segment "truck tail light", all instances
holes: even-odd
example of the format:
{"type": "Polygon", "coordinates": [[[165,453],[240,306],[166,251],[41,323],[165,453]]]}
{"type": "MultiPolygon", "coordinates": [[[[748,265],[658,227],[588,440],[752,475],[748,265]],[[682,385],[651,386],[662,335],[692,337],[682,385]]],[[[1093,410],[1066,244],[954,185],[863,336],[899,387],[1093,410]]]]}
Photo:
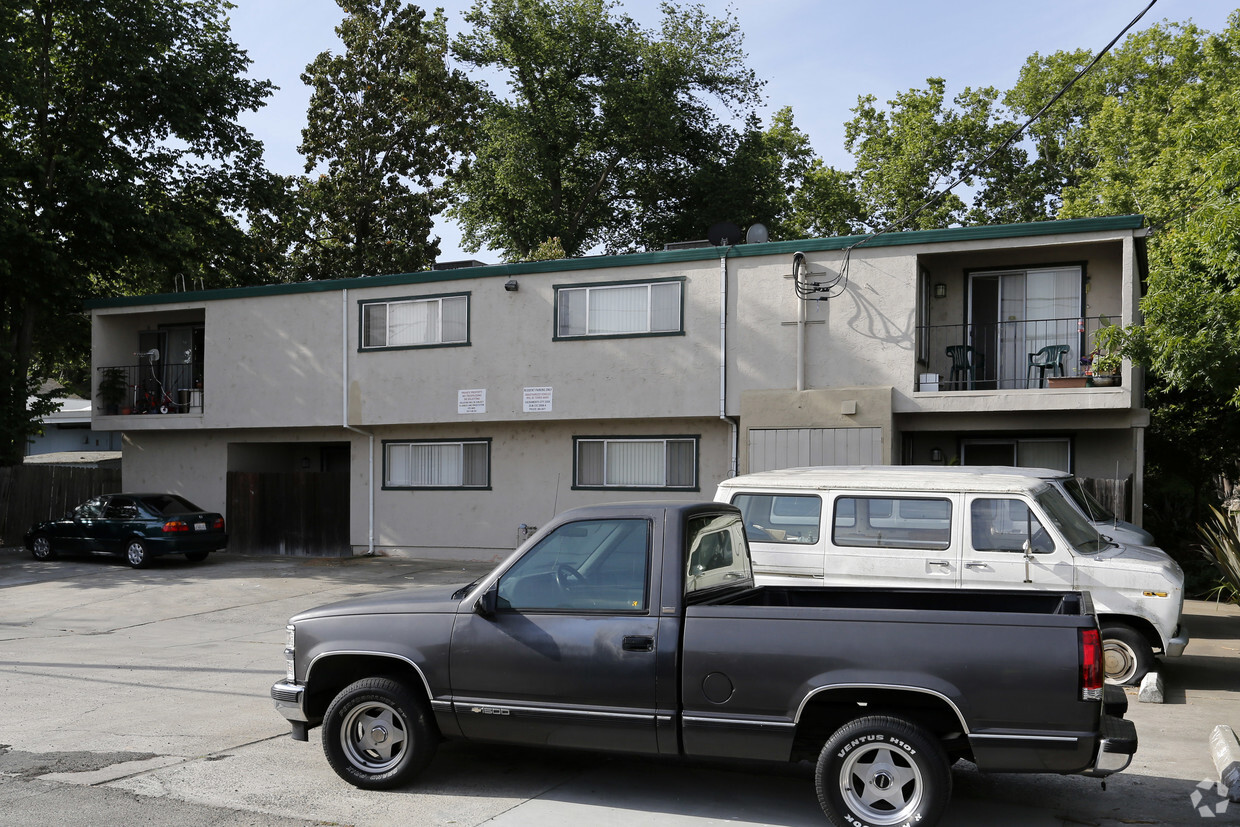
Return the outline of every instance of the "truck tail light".
{"type": "Polygon", "coordinates": [[[1081,701],[1102,700],[1104,681],[1102,642],[1099,631],[1095,629],[1080,630],[1080,669],[1081,701]]]}
{"type": "Polygon", "coordinates": [[[162,531],[166,533],[188,532],[190,530],[189,526],[186,522],[179,520],[169,520],[163,524],[162,531]]]}

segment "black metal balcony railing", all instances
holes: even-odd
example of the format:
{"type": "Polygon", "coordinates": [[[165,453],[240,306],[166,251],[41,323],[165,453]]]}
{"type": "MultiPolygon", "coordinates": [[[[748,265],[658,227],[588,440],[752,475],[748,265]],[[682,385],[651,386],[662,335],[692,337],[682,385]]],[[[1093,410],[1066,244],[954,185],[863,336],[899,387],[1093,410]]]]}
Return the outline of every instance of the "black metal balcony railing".
{"type": "Polygon", "coordinates": [[[176,414],[201,413],[203,408],[202,366],[194,363],[170,364],[158,363],[97,368],[100,374],[97,396],[105,415],[150,414],[176,414]]]}
{"type": "Polygon", "coordinates": [[[958,391],[963,390],[1007,390],[1045,387],[1047,378],[1055,376],[1084,376],[1092,359],[1094,333],[1103,325],[1099,316],[1042,320],[1007,321],[993,324],[965,324],[924,326],[917,329],[918,390],[958,391]]]}

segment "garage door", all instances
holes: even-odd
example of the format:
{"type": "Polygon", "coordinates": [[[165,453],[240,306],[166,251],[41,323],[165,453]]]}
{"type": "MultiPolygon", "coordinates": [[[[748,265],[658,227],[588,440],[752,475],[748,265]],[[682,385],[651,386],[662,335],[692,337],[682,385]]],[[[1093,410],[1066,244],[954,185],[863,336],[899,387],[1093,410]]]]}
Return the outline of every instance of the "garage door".
{"type": "Polygon", "coordinates": [[[800,429],[750,429],[749,434],[749,472],[816,465],[882,465],[882,428],[838,428],[834,429],[804,428],[800,429]]]}

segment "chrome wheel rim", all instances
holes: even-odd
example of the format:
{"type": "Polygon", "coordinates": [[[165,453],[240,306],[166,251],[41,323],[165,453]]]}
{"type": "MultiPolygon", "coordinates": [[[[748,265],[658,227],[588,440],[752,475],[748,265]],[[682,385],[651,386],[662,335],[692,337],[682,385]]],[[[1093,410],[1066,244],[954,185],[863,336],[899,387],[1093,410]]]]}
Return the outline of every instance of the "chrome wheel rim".
{"type": "Polygon", "coordinates": [[[396,709],[387,703],[373,701],[360,704],[348,713],[340,727],[339,738],[346,756],[354,767],[369,774],[380,774],[386,772],[399,763],[406,753],[406,742],[408,738],[408,728],[405,720],[396,709]]]}
{"type": "Polygon", "coordinates": [[[920,769],[901,749],[879,742],[857,748],[844,763],[839,774],[840,792],[849,809],[867,822],[877,825],[893,825],[905,823],[920,806],[924,796],[924,781],[920,769]]]}
{"type": "Polygon", "coordinates": [[[33,545],[33,554],[38,559],[46,559],[50,557],[51,553],[51,549],[50,542],[46,536],[40,536],[35,538],[33,545]]]}

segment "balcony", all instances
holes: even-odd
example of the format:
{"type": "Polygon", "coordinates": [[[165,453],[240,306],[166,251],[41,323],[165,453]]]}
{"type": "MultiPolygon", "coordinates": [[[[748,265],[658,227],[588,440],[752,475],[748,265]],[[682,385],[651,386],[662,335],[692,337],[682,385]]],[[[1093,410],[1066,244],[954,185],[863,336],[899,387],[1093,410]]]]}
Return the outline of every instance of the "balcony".
{"type": "Polygon", "coordinates": [[[179,364],[152,362],[137,365],[99,367],[96,397],[102,404],[101,413],[106,416],[140,414],[188,414],[201,415],[203,408],[202,365],[192,362],[179,364]]]}
{"type": "Polygon", "coordinates": [[[963,324],[922,326],[917,329],[917,391],[946,392],[973,390],[1001,391],[1035,389],[1056,385],[1085,386],[1092,357],[1094,332],[1109,322],[1103,317],[1073,317],[1055,319],[1006,321],[993,324],[963,324]]]}

